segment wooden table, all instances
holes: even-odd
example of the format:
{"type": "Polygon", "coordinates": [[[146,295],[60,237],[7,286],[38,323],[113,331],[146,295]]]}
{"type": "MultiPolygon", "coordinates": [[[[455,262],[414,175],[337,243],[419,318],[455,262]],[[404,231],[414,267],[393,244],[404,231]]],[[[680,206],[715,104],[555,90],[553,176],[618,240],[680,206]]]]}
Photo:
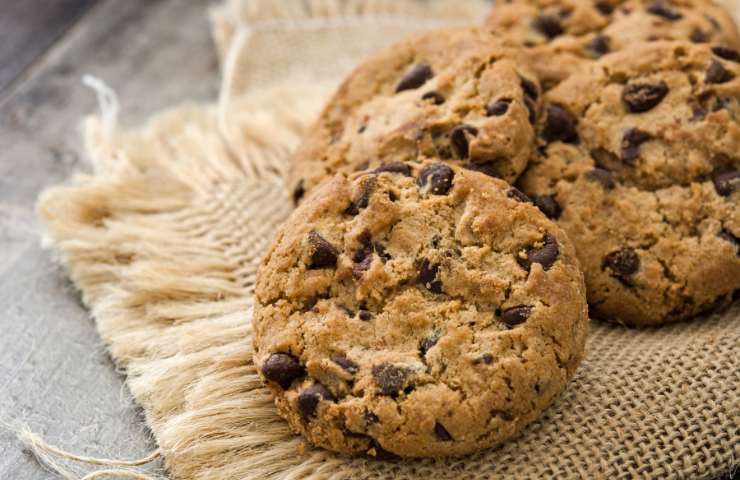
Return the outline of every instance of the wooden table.
{"type": "MultiPolygon", "coordinates": [[[[0,0],[0,419],[22,422],[49,440],[79,453],[120,457],[138,457],[154,448],[139,411],[132,401],[94,329],[94,325],[64,273],[52,260],[52,253],[41,248],[41,227],[34,214],[34,203],[40,189],[66,180],[73,172],[87,170],[77,126],[83,115],[97,112],[95,95],[80,82],[85,73],[104,79],[120,95],[123,123],[137,122],[153,112],[184,99],[214,100],[218,85],[217,62],[209,35],[205,0],[0,0]]],[[[18,480],[54,478],[37,464],[12,435],[0,429],[0,479],[18,480]]]]}

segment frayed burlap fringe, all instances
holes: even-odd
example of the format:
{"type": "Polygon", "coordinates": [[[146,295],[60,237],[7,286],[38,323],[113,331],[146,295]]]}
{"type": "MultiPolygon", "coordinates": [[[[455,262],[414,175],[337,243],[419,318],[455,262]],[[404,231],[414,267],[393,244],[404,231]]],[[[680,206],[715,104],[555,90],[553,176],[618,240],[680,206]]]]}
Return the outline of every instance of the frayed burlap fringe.
{"type": "MultiPolygon", "coordinates": [[[[349,64],[359,61],[361,53],[425,26],[429,19],[388,22],[377,28],[328,22],[301,29],[300,14],[290,18],[294,26],[261,29],[238,26],[252,18],[270,19],[257,8],[253,17],[231,17],[235,27],[224,62],[225,84],[217,106],[183,106],[157,116],[140,129],[124,129],[116,124],[117,101],[100,81],[86,80],[101,97],[102,116],[85,121],[84,137],[94,172],[43,193],[38,210],[48,227],[49,243],[59,251],[116,363],[127,372],[129,388],[142,407],[170,476],[176,479],[320,479],[513,478],[708,479],[737,467],[740,456],[740,357],[740,309],[659,330],[632,330],[595,322],[589,335],[587,357],[565,394],[519,437],[499,448],[461,459],[384,462],[344,457],[303,445],[276,414],[269,392],[262,387],[251,360],[250,323],[255,269],[272,232],[292,209],[281,179],[288,156],[349,64]],[[321,59],[335,57],[335,66],[315,69],[321,59]],[[336,29],[342,32],[343,43],[335,43],[336,29]]],[[[100,477],[127,464],[98,462],[106,467],[100,477]]],[[[41,448],[57,466],[61,451],[41,448]]],[[[323,0],[309,5],[337,3],[323,0]]]]}

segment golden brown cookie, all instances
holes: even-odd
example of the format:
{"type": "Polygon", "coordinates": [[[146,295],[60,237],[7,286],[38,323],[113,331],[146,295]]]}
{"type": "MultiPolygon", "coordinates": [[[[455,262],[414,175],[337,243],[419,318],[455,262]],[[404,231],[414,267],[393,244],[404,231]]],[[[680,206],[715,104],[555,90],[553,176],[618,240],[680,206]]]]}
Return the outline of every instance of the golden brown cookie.
{"type": "Polygon", "coordinates": [[[556,220],[574,242],[585,275],[592,315],[631,325],[656,325],[684,319],[727,305],[740,287],[740,80],[740,52],[726,48],[680,42],[659,42],[640,44],[627,51],[607,55],[587,69],[575,74],[545,95],[542,122],[538,125],[541,149],[518,184],[549,217],[556,220]]]}
{"type": "Polygon", "coordinates": [[[496,2],[486,23],[493,31],[527,47],[533,65],[546,88],[566,78],[583,65],[610,52],[615,52],[642,41],[677,40],[724,45],[735,48],[740,47],[740,38],[735,24],[730,15],[720,6],[709,0],[502,0],[496,2]]]}
{"type": "Polygon", "coordinates": [[[485,30],[471,27],[437,30],[410,38],[390,47],[357,67],[336,92],[295,153],[289,174],[288,184],[296,202],[322,180],[338,172],[349,173],[393,161],[416,160],[420,158],[441,158],[513,182],[524,169],[532,150],[534,134],[532,124],[537,117],[540,88],[535,76],[523,58],[521,50],[506,46],[485,30]]]}
{"type": "Polygon", "coordinates": [[[389,452],[406,457],[461,455],[494,445],[517,433],[543,411],[564,388],[582,357],[588,321],[583,282],[572,245],[561,229],[523,199],[521,193],[503,181],[475,172],[441,163],[409,164],[392,162],[375,171],[336,176],[315,189],[280,229],[258,271],[254,320],[254,361],[275,395],[279,413],[313,444],[344,453],[379,455],[389,452]]]}

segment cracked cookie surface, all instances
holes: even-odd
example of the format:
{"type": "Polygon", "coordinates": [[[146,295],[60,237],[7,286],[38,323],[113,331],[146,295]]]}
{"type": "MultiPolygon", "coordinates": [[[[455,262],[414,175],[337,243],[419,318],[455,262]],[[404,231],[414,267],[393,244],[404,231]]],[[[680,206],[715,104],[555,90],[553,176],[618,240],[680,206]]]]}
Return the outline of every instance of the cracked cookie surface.
{"type": "Polygon", "coordinates": [[[537,79],[518,48],[507,46],[485,30],[471,27],[437,30],[410,38],[388,48],[357,67],[343,83],[323,111],[294,155],[288,183],[296,203],[322,180],[336,173],[349,173],[391,161],[404,161],[422,158],[440,158],[513,182],[524,169],[531,153],[534,136],[532,124],[537,117],[540,88],[537,79]]]}
{"type": "Polygon", "coordinates": [[[526,47],[532,63],[546,88],[566,78],[582,66],[608,53],[619,51],[638,42],[675,40],[702,43],[720,44],[734,48],[740,47],[740,41],[736,25],[727,11],[722,7],[708,0],[512,0],[496,2],[485,24],[496,33],[501,34],[526,47]]]}
{"type": "Polygon", "coordinates": [[[296,432],[300,432],[313,444],[341,452],[379,456],[389,453],[410,457],[461,455],[494,445],[514,435],[541,413],[565,387],[582,356],[588,322],[583,281],[572,245],[561,229],[522,198],[522,194],[501,180],[447,164],[430,162],[419,164],[392,163],[378,170],[333,177],[309,195],[278,232],[259,270],[254,321],[255,363],[275,395],[278,410],[296,432]]]}
{"type": "Polygon", "coordinates": [[[543,118],[538,127],[540,148],[518,186],[573,238],[586,281],[592,315],[634,326],[658,325],[695,316],[731,304],[740,288],[740,52],[724,47],[676,42],[658,42],[637,46],[632,51],[610,54],[544,95],[543,118]]]}

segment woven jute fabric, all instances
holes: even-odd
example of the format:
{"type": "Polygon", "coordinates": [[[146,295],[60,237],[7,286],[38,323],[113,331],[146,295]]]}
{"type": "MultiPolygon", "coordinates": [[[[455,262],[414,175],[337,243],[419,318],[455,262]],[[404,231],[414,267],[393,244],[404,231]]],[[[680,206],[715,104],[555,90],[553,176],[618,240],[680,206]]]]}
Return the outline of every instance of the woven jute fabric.
{"type": "Polygon", "coordinates": [[[694,479],[713,478],[736,469],[740,459],[740,308],[660,329],[638,330],[592,321],[586,358],[569,387],[541,419],[505,445],[464,458],[440,460],[377,461],[345,457],[305,445],[277,415],[269,391],[263,387],[251,360],[251,316],[256,266],[273,233],[292,209],[282,178],[291,152],[343,75],[366,54],[405,35],[437,25],[482,19],[487,6],[480,2],[444,1],[408,2],[264,1],[228,2],[212,12],[214,30],[223,63],[224,86],[216,105],[183,105],[153,117],[146,125],[127,129],[116,124],[114,99],[101,88],[103,113],[84,122],[84,138],[93,170],[41,195],[39,211],[48,228],[49,243],[59,251],[116,363],[127,373],[127,382],[159,445],[172,479],[300,479],[525,478],[694,479]]]}

